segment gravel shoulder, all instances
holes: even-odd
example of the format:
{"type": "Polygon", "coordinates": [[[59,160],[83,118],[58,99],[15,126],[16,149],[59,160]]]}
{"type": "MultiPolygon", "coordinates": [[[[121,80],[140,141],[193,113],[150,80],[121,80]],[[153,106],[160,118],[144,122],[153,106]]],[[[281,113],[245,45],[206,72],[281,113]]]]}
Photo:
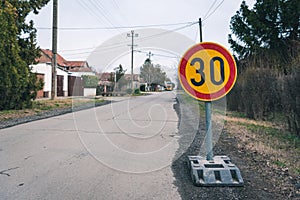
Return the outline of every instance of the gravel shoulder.
{"type": "MultiPolygon", "coordinates": [[[[199,130],[196,134],[194,140],[185,153],[184,153],[177,159],[173,161],[172,168],[175,178],[175,184],[178,188],[178,190],[183,199],[220,199],[224,200],[239,199],[271,199],[275,200],[296,199],[300,199],[300,189],[295,186],[300,184],[299,177],[292,177],[286,169],[282,168],[275,168],[268,163],[268,157],[256,151],[249,151],[245,146],[241,140],[232,133],[234,124],[230,123],[226,123],[220,138],[214,148],[214,155],[226,155],[230,157],[232,161],[240,170],[245,183],[243,187],[197,187],[193,185],[191,179],[187,165],[187,155],[195,155],[195,152],[198,152],[198,146],[202,143],[205,125],[205,119],[200,119],[199,130]]],[[[177,103],[174,107],[180,119],[184,119],[193,114],[193,110],[192,105],[182,101],[182,94],[177,94],[177,103]],[[185,109],[185,113],[181,111],[185,109]]],[[[187,126],[181,127],[178,134],[181,136],[179,142],[181,146],[187,145],[185,135],[192,130],[187,126]]],[[[179,147],[178,153],[180,153],[180,149],[179,147]]]]}

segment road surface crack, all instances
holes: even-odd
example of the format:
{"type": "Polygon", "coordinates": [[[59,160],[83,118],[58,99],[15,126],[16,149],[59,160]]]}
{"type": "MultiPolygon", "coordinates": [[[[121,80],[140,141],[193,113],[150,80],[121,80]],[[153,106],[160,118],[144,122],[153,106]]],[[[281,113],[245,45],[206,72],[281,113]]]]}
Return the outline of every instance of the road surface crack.
{"type": "Polygon", "coordinates": [[[20,168],[18,167],[13,167],[15,168],[11,168],[4,170],[0,171],[0,175],[5,175],[9,176],[11,175],[5,172],[13,170],[20,168]]]}

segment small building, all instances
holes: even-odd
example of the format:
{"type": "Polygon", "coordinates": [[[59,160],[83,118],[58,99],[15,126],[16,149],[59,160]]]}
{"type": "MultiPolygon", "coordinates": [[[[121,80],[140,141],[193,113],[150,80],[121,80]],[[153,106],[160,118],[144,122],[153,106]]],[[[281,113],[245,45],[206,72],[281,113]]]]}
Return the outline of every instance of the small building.
{"type": "MultiPolygon", "coordinates": [[[[134,90],[136,88],[140,88],[140,75],[138,74],[133,74],[133,86],[134,90]]],[[[130,88],[131,84],[131,74],[125,74],[124,77],[128,82],[128,88],[130,88]]]]}
{"type": "Polygon", "coordinates": [[[65,68],[68,71],[74,76],[80,77],[84,75],[96,76],[96,74],[94,70],[89,66],[87,61],[67,61],[65,68]]]}
{"type": "MultiPolygon", "coordinates": [[[[39,78],[42,78],[44,83],[43,90],[38,92],[38,98],[45,97],[50,97],[52,88],[51,86],[52,84],[52,68],[51,64],[52,56],[52,51],[50,50],[41,49],[41,55],[40,57],[36,59],[37,63],[38,64],[30,65],[32,72],[33,72],[37,74],[39,78]]],[[[56,70],[57,86],[57,96],[67,96],[68,94],[68,71],[64,70],[64,67],[66,63],[66,60],[58,54],[57,55],[57,63],[58,65],[56,70]]]]}
{"type": "Polygon", "coordinates": [[[102,73],[97,73],[97,77],[99,78],[98,95],[101,95],[113,92],[116,88],[115,83],[115,72],[106,72],[102,73]]]}
{"type": "MultiPolygon", "coordinates": [[[[38,77],[42,77],[44,82],[43,91],[44,92],[39,91],[39,93],[38,98],[45,97],[49,97],[51,96],[52,74],[52,70],[51,63],[39,63],[35,65],[31,65],[32,71],[38,75],[38,77]]],[[[57,96],[68,96],[68,72],[64,70],[59,67],[57,67],[57,96]]]]}
{"type": "MultiPolygon", "coordinates": [[[[95,72],[91,69],[86,61],[68,61],[64,59],[61,55],[57,54],[57,69],[56,67],[57,75],[56,77],[57,81],[57,96],[82,96],[84,88],[83,87],[83,82],[81,76],[84,75],[91,75],[95,76],[95,72]]],[[[37,74],[38,78],[42,79],[44,83],[43,91],[38,91],[38,98],[45,97],[51,97],[52,81],[52,68],[51,63],[53,54],[51,50],[47,49],[41,49],[41,53],[40,57],[36,59],[37,64],[30,65],[32,72],[37,74]]]]}

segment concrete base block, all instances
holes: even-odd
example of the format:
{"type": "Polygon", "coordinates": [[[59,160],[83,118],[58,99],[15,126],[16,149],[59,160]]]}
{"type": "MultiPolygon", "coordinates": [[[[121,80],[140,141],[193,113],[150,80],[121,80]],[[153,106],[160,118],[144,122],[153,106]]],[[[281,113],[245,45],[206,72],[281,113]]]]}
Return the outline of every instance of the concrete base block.
{"type": "Polygon", "coordinates": [[[213,160],[208,161],[206,158],[199,156],[188,156],[188,161],[192,180],[194,185],[199,186],[243,186],[244,182],[239,169],[232,163],[229,157],[225,156],[214,156],[213,160]]]}

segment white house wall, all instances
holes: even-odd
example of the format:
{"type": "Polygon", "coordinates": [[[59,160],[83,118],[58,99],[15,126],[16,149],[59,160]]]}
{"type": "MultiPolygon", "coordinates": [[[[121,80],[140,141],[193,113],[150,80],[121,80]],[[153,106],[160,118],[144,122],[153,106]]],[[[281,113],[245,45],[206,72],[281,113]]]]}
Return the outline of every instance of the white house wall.
{"type": "Polygon", "coordinates": [[[35,73],[44,74],[44,92],[51,92],[51,85],[52,75],[51,64],[45,63],[38,63],[40,64],[32,65],[31,64],[32,70],[32,72],[35,73]]]}
{"type": "MultiPolygon", "coordinates": [[[[44,74],[44,92],[49,92],[49,96],[51,94],[52,76],[52,68],[50,63],[38,63],[40,64],[32,65],[30,66],[33,73],[44,74]]],[[[57,75],[61,75],[64,76],[64,80],[63,85],[64,96],[67,96],[68,94],[68,72],[65,71],[59,68],[57,68],[57,75]]]]}
{"type": "Polygon", "coordinates": [[[87,75],[93,76],[97,75],[93,72],[70,72],[72,76],[83,77],[81,76],[87,75]]]}

